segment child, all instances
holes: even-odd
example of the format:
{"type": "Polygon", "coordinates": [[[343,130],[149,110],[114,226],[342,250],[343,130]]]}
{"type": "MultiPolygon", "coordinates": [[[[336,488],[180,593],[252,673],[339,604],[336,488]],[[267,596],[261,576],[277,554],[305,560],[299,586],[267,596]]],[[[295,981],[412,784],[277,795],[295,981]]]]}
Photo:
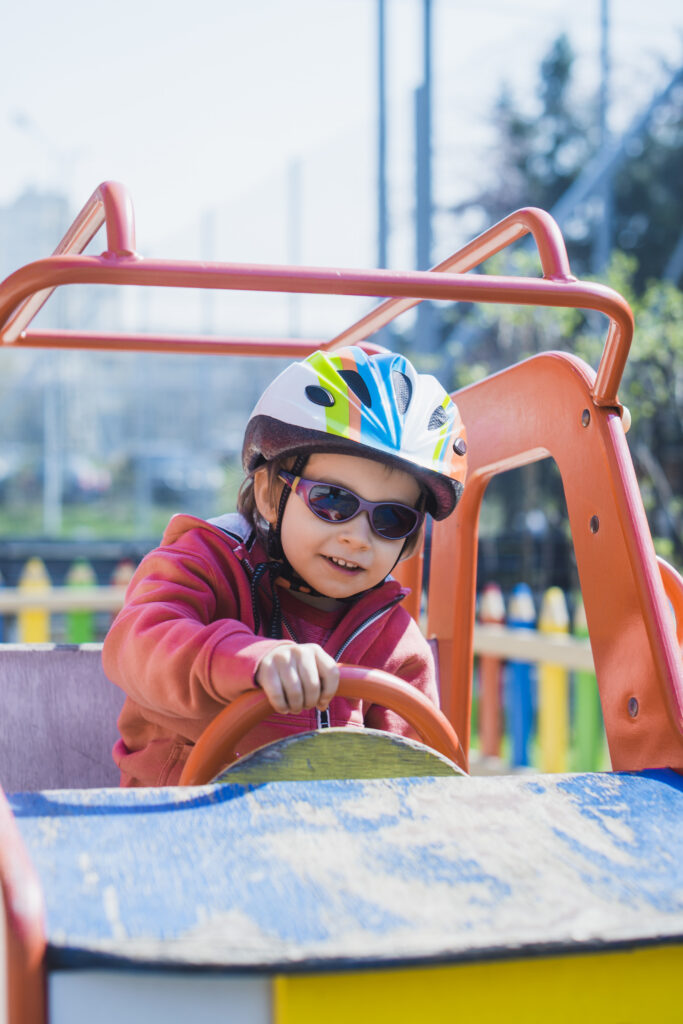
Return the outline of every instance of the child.
{"type": "Polygon", "coordinates": [[[125,604],[105,640],[103,658],[106,675],[128,694],[118,723],[121,736],[113,751],[124,786],[176,784],[193,743],[222,708],[242,692],[260,686],[275,713],[243,739],[240,755],[285,735],[327,725],[376,728],[411,736],[411,730],[398,716],[378,706],[336,697],[339,661],[387,670],[416,687],[438,705],[435,671],[429,647],[400,602],[405,593],[390,574],[399,560],[408,556],[417,544],[425,512],[440,520],[452,512],[461,493],[466,467],[464,430],[457,408],[434,377],[418,374],[405,357],[387,352],[372,356],[355,347],[332,353],[318,352],[284,370],[264,392],[247,425],[242,458],[247,477],[239,494],[238,512],[207,522],[188,515],[173,516],[159,548],[146,555],[130,583],[125,604]]]}

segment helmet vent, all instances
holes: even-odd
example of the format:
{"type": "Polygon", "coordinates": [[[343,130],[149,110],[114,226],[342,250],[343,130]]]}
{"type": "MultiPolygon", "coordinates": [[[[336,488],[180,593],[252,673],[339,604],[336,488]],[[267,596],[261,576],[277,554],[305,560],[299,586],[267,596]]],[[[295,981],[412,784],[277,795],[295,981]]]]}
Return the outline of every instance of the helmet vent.
{"type": "Polygon", "coordinates": [[[392,380],[397,407],[400,414],[404,414],[409,406],[412,395],[412,382],[405,374],[397,370],[392,370],[392,380]]]}
{"type": "Polygon", "coordinates": [[[335,403],[335,399],[331,393],[322,387],[315,385],[308,385],[305,389],[305,393],[308,399],[315,405],[326,407],[332,407],[335,403]]]}
{"type": "Polygon", "coordinates": [[[444,425],[447,421],[448,417],[446,412],[442,406],[437,406],[431,414],[428,424],[428,430],[433,430],[444,425]]]}
{"type": "Polygon", "coordinates": [[[359,371],[343,369],[339,371],[339,375],[344,381],[348,387],[358,398],[363,405],[371,407],[372,402],[370,392],[359,371]]]}

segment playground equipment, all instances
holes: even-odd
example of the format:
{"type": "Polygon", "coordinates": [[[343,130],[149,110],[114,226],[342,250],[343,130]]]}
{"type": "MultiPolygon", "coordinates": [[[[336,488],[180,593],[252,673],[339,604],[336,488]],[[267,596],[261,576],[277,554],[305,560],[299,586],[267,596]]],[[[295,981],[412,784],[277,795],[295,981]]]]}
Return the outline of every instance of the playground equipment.
{"type": "MultiPolygon", "coordinates": [[[[467,428],[471,471],[456,515],[433,526],[426,628],[437,653],[444,722],[418,729],[429,744],[448,740],[441,754],[374,733],[359,737],[367,748],[361,777],[349,777],[348,756],[323,757],[294,743],[262,749],[216,782],[177,790],[113,790],[105,754],[87,754],[88,772],[74,769],[67,782],[41,758],[60,747],[61,728],[74,763],[84,736],[105,748],[106,731],[92,720],[114,716],[118,694],[103,678],[96,651],[1,651],[3,716],[4,744],[28,730],[51,741],[50,749],[14,742],[11,766],[16,793],[0,803],[0,880],[4,904],[5,1018],[13,1024],[46,1021],[224,1019],[257,1021],[327,1019],[449,1019],[456,1014],[472,1020],[680,1020],[679,972],[683,956],[683,667],[683,579],[654,552],[627,445],[618,388],[634,329],[629,306],[615,291],[573,278],[558,227],[542,210],[526,209],[507,217],[431,271],[407,273],[180,262],[142,258],[136,251],[132,206],[123,186],[107,182],[96,190],[53,255],[21,268],[0,285],[0,337],[4,345],[303,357],[315,348],[361,342],[420,299],[579,307],[603,312],[610,326],[597,372],[571,354],[546,352],[455,394],[467,428]],[[486,485],[495,474],[550,455],[562,473],[613,773],[468,779],[449,759],[467,764],[469,738],[478,515],[486,485]],[[329,341],[151,336],[34,329],[31,320],[57,286],[95,283],[388,296],[374,311],[329,341]],[[466,273],[529,232],[538,248],[543,277],[518,279],[466,273]],[[90,720],[62,714],[76,686],[89,693],[90,720]],[[107,231],[106,252],[91,256],[83,251],[103,224],[107,231]],[[27,722],[16,694],[21,678],[32,698],[27,722]]],[[[413,587],[411,610],[417,616],[422,578],[422,553],[402,565],[401,578],[413,587]]],[[[303,741],[321,749],[329,741],[310,737],[303,741]]]]}

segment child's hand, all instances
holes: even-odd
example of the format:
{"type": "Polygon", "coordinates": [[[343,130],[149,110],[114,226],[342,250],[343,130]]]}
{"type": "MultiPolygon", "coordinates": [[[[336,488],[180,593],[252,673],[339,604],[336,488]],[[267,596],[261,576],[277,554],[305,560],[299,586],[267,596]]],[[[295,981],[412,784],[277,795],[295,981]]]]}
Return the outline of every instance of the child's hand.
{"type": "Polygon", "coordinates": [[[317,644],[286,644],[272,649],[259,663],[254,680],[264,692],[273,708],[280,713],[294,713],[315,707],[322,711],[326,710],[339,685],[339,670],[335,660],[317,644]]]}

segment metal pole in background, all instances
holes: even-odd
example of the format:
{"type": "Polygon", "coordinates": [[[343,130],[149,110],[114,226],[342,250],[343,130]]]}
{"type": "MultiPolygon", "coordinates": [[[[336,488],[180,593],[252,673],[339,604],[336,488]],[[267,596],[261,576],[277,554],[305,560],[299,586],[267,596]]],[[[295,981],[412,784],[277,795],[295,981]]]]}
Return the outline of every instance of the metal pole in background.
{"type": "Polygon", "coordinates": [[[378,198],[378,252],[377,267],[382,268],[387,268],[388,230],[386,161],[387,140],[386,119],[386,73],[385,0],[378,0],[378,21],[377,25],[378,35],[378,164],[377,172],[378,198]]]}
{"type": "MultiPolygon", "coordinates": [[[[213,432],[216,422],[214,407],[214,392],[215,376],[212,365],[213,361],[200,356],[197,363],[197,371],[196,380],[200,395],[194,397],[193,404],[199,403],[197,420],[198,436],[195,440],[204,454],[213,452],[213,432]]],[[[201,259],[206,262],[214,261],[217,256],[216,223],[217,209],[207,208],[202,213],[200,224],[200,245],[201,259]]],[[[216,327],[216,292],[212,289],[202,289],[201,293],[202,329],[205,334],[214,334],[216,327]]],[[[218,511],[211,506],[212,494],[207,480],[203,478],[197,497],[197,514],[207,518],[218,511]]]]}
{"type": "MultiPolygon", "coordinates": [[[[291,265],[301,265],[301,224],[302,212],[301,161],[296,159],[291,161],[288,168],[287,187],[287,262],[291,265]]],[[[300,314],[301,310],[301,295],[292,292],[289,296],[289,331],[290,337],[299,337],[301,332],[300,314]]]]}
{"type": "MultiPolygon", "coordinates": [[[[432,234],[431,227],[432,202],[431,129],[431,43],[432,37],[431,0],[423,0],[423,83],[415,92],[416,198],[416,247],[417,269],[426,271],[431,265],[432,234]]],[[[434,306],[428,302],[421,302],[417,308],[417,348],[423,352],[433,352],[437,346],[435,315],[434,306]]]]}
{"type": "Polygon", "coordinates": [[[46,535],[56,537],[61,533],[63,522],[63,468],[65,439],[63,427],[64,402],[63,389],[63,352],[56,351],[49,354],[42,367],[43,381],[43,530],[46,535]]]}
{"type": "MultiPolygon", "coordinates": [[[[599,94],[600,148],[602,152],[606,153],[611,143],[609,127],[610,81],[609,36],[609,0],[600,0],[600,90],[599,94]]],[[[602,214],[596,229],[593,251],[593,270],[597,272],[602,271],[608,263],[612,245],[613,223],[613,182],[612,171],[605,175],[600,190],[602,201],[602,214]]]]}

